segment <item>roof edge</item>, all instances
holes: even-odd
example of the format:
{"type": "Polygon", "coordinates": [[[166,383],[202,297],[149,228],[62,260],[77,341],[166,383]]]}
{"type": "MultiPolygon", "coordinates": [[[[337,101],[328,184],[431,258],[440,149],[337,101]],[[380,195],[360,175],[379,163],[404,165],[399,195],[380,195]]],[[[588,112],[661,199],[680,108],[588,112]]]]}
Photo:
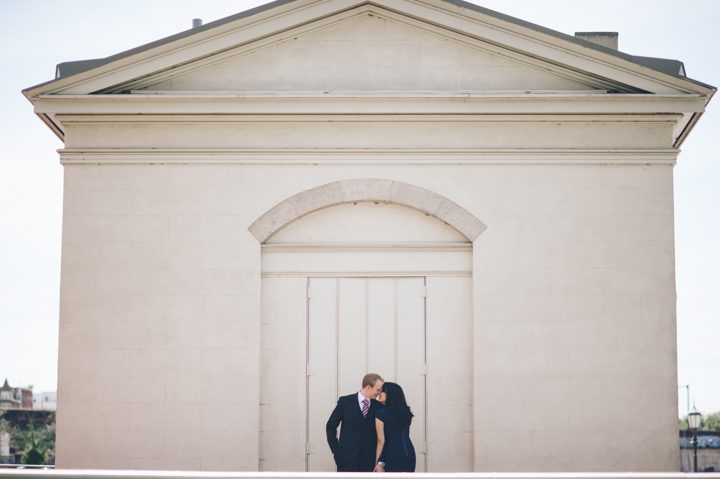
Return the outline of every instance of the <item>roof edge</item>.
{"type": "MultiPolygon", "coordinates": [[[[718,90],[714,86],[686,77],[684,63],[678,60],[632,55],[610,48],[515,17],[462,0],[434,0],[438,2],[445,3],[470,11],[479,13],[522,28],[528,29],[572,44],[608,55],[674,78],[705,89],[718,90]]],[[[206,31],[286,5],[298,2],[301,0],[276,0],[175,34],[104,58],[72,61],[59,63],[56,68],[56,78],[22,90],[24,95],[30,99],[34,96],[36,90],[41,89],[58,81],[67,79],[117,61],[206,31]]],[[[382,6],[382,4],[371,0],[361,0],[354,6],[359,6],[368,4],[382,6]]]]}

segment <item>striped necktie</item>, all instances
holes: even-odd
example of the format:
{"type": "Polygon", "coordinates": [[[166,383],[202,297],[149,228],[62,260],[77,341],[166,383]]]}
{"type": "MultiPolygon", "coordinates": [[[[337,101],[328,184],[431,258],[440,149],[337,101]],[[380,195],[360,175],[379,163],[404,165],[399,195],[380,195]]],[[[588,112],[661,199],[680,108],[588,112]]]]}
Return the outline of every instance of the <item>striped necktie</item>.
{"type": "Polygon", "coordinates": [[[363,417],[366,417],[368,413],[369,409],[369,403],[368,399],[363,399],[361,403],[362,405],[362,411],[363,417]]]}

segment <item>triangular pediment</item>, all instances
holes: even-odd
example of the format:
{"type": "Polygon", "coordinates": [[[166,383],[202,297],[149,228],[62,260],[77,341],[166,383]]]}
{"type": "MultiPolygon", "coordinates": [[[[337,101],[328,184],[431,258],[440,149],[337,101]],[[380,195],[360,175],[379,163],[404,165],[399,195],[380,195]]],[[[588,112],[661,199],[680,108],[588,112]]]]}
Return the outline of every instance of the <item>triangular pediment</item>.
{"type": "Polygon", "coordinates": [[[456,0],[377,0],[372,2],[353,0],[280,0],[273,3],[105,59],[83,62],[68,75],[24,91],[30,99],[42,94],[68,94],[117,93],[138,90],[282,91],[297,90],[516,90],[551,91],[603,90],[632,93],[710,93],[711,88],[688,79],[663,73],[633,62],[631,58],[504,15],[456,0]]]}
{"type": "Polygon", "coordinates": [[[184,91],[397,91],[569,91],[607,89],[607,83],[586,75],[545,63],[521,54],[413,19],[374,8],[360,11],[293,30],[256,44],[240,46],[233,50],[187,64],[182,67],[118,87],[125,90],[184,91]]]}

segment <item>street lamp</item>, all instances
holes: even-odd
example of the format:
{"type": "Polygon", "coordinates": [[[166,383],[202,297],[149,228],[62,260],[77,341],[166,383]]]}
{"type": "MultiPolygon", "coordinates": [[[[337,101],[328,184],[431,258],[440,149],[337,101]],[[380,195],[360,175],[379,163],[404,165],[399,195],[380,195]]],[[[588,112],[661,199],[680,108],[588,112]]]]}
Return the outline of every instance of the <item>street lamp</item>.
{"type": "Polygon", "coordinates": [[[697,460],[697,447],[698,443],[697,436],[697,432],[700,427],[701,422],[702,418],[702,414],[693,407],[693,411],[689,413],[687,417],[689,429],[692,431],[692,438],[691,443],[693,447],[693,471],[698,473],[697,460]]]}

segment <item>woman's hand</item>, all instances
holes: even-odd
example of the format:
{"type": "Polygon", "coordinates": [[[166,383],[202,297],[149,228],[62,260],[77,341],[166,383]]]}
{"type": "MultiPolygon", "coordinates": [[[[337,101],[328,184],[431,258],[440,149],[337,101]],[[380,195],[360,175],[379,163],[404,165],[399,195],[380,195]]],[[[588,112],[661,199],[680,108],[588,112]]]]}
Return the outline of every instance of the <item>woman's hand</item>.
{"type": "Polygon", "coordinates": [[[383,451],[385,439],[384,430],[384,422],[378,418],[375,418],[376,434],[377,438],[376,455],[376,465],[373,472],[385,472],[384,468],[385,464],[380,460],[382,451],[383,451]]]}

